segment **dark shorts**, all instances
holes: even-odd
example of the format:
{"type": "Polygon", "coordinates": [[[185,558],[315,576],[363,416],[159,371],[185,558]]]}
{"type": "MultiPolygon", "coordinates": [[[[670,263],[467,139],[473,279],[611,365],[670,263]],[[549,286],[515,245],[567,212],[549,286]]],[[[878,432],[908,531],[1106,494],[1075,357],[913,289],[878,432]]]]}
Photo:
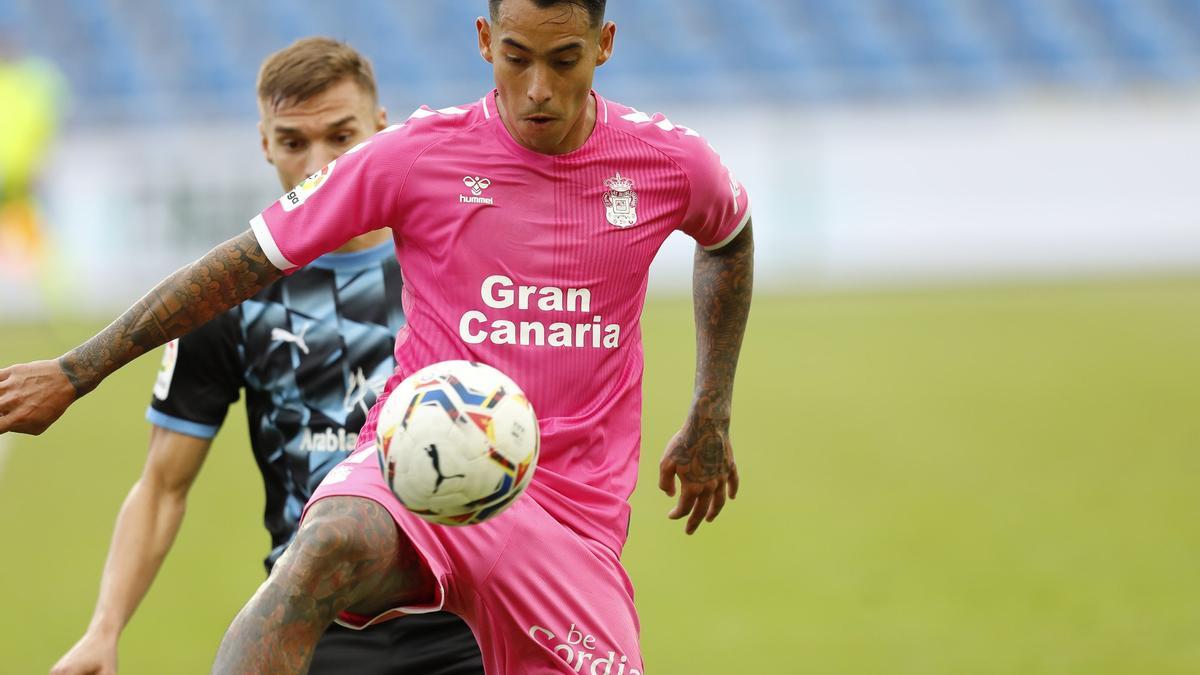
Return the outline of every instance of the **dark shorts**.
{"type": "Polygon", "coordinates": [[[479,646],[467,625],[454,614],[440,612],[429,614],[415,614],[354,631],[334,623],[318,642],[309,674],[318,675],[484,675],[479,646]]]}

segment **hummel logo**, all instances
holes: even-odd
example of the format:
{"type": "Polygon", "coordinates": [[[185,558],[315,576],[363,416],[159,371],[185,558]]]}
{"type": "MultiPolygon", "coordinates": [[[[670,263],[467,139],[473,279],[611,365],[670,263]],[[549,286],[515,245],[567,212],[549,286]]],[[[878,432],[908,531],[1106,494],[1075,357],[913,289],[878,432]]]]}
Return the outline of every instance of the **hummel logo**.
{"type": "Polygon", "coordinates": [[[463,180],[465,185],[470,188],[473,195],[478,196],[491,185],[491,181],[489,179],[485,178],[466,176],[463,180]]]}
{"type": "Polygon", "coordinates": [[[271,341],[289,343],[295,344],[305,355],[309,354],[309,349],[304,339],[305,334],[312,324],[310,321],[302,327],[298,335],[291,333],[284,329],[276,327],[272,329],[271,336],[271,341]]]}
{"type": "Polygon", "coordinates": [[[491,183],[490,179],[477,176],[465,176],[463,179],[463,184],[469,188],[473,196],[460,195],[460,203],[493,205],[493,198],[485,197],[480,196],[484,190],[490,187],[491,183]]]}

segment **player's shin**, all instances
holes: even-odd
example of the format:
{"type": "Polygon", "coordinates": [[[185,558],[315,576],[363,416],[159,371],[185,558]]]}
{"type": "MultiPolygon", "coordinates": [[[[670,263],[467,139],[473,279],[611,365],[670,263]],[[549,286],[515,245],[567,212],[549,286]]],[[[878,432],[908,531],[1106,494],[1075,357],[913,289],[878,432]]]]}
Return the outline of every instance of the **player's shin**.
{"type": "Polygon", "coordinates": [[[266,581],[234,619],[221,644],[213,671],[220,674],[249,673],[289,674],[306,672],[320,636],[341,611],[377,605],[397,606],[423,600],[431,593],[432,579],[407,541],[402,540],[389,513],[374,501],[353,497],[331,497],[315,502],[295,538],[266,581]]]}

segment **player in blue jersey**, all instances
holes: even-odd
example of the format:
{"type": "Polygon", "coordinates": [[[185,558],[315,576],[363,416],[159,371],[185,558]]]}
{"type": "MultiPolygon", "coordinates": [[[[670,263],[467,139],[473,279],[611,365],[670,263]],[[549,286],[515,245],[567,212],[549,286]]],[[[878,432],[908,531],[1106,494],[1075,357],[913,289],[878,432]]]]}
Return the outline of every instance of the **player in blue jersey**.
{"type": "MultiPolygon", "coordinates": [[[[295,535],[302,507],[328,471],[354,450],[357,432],[394,366],[394,336],[405,320],[400,308],[401,277],[388,230],[363,235],[166,347],[147,418],[153,424],[146,468],[120,510],[95,612],[85,635],[55,666],[51,675],[115,674],[119,636],[151,584],[182,522],[186,497],[230,405],[245,391],[251,446],[264,481],[266,500],[264,520],[274,546],[265,561],[268,572],[295,535]]],[[[287,190],[386,126],[386,112],[378,104],[370,62],[346,45],[324,38],[305,38],[264,61],[258,83],[263,151],[287,190]]],[[[452,614],[415,615],[358,631],[333,625],[316,648],[311,673],[462,675],[483,673],[478,646],[466,625],[452,614]]]]}

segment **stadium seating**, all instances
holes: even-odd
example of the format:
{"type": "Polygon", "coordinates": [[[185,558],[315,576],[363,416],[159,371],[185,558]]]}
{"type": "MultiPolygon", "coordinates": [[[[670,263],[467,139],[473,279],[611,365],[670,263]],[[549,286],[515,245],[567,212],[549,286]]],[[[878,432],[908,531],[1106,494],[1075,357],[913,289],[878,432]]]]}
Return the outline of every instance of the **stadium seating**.
{"type": "MultiPolygon", "coordinates": [[[[980,95],[1050,89],[1097,91],[1152,87],[1194,87],[1200,84],[1200,0],[613,0],[608,13],[620,24],[618,56],[599,74],[600,86],[615,98],[811,102],[980,95]]],[[[420,102],[451,103],[477,95],[491,80],[474,51],[472,20],[485,9],[484,0],[174,0],[162,4],[137,0],[0,0],[0,35],[60,65],[72,87],[75,119],[83,124],[251,115],[255,69],[263,56],[302,35],[325,34],[348,40],[375,60],[385,101],[396,105],[420,102]]]]}

